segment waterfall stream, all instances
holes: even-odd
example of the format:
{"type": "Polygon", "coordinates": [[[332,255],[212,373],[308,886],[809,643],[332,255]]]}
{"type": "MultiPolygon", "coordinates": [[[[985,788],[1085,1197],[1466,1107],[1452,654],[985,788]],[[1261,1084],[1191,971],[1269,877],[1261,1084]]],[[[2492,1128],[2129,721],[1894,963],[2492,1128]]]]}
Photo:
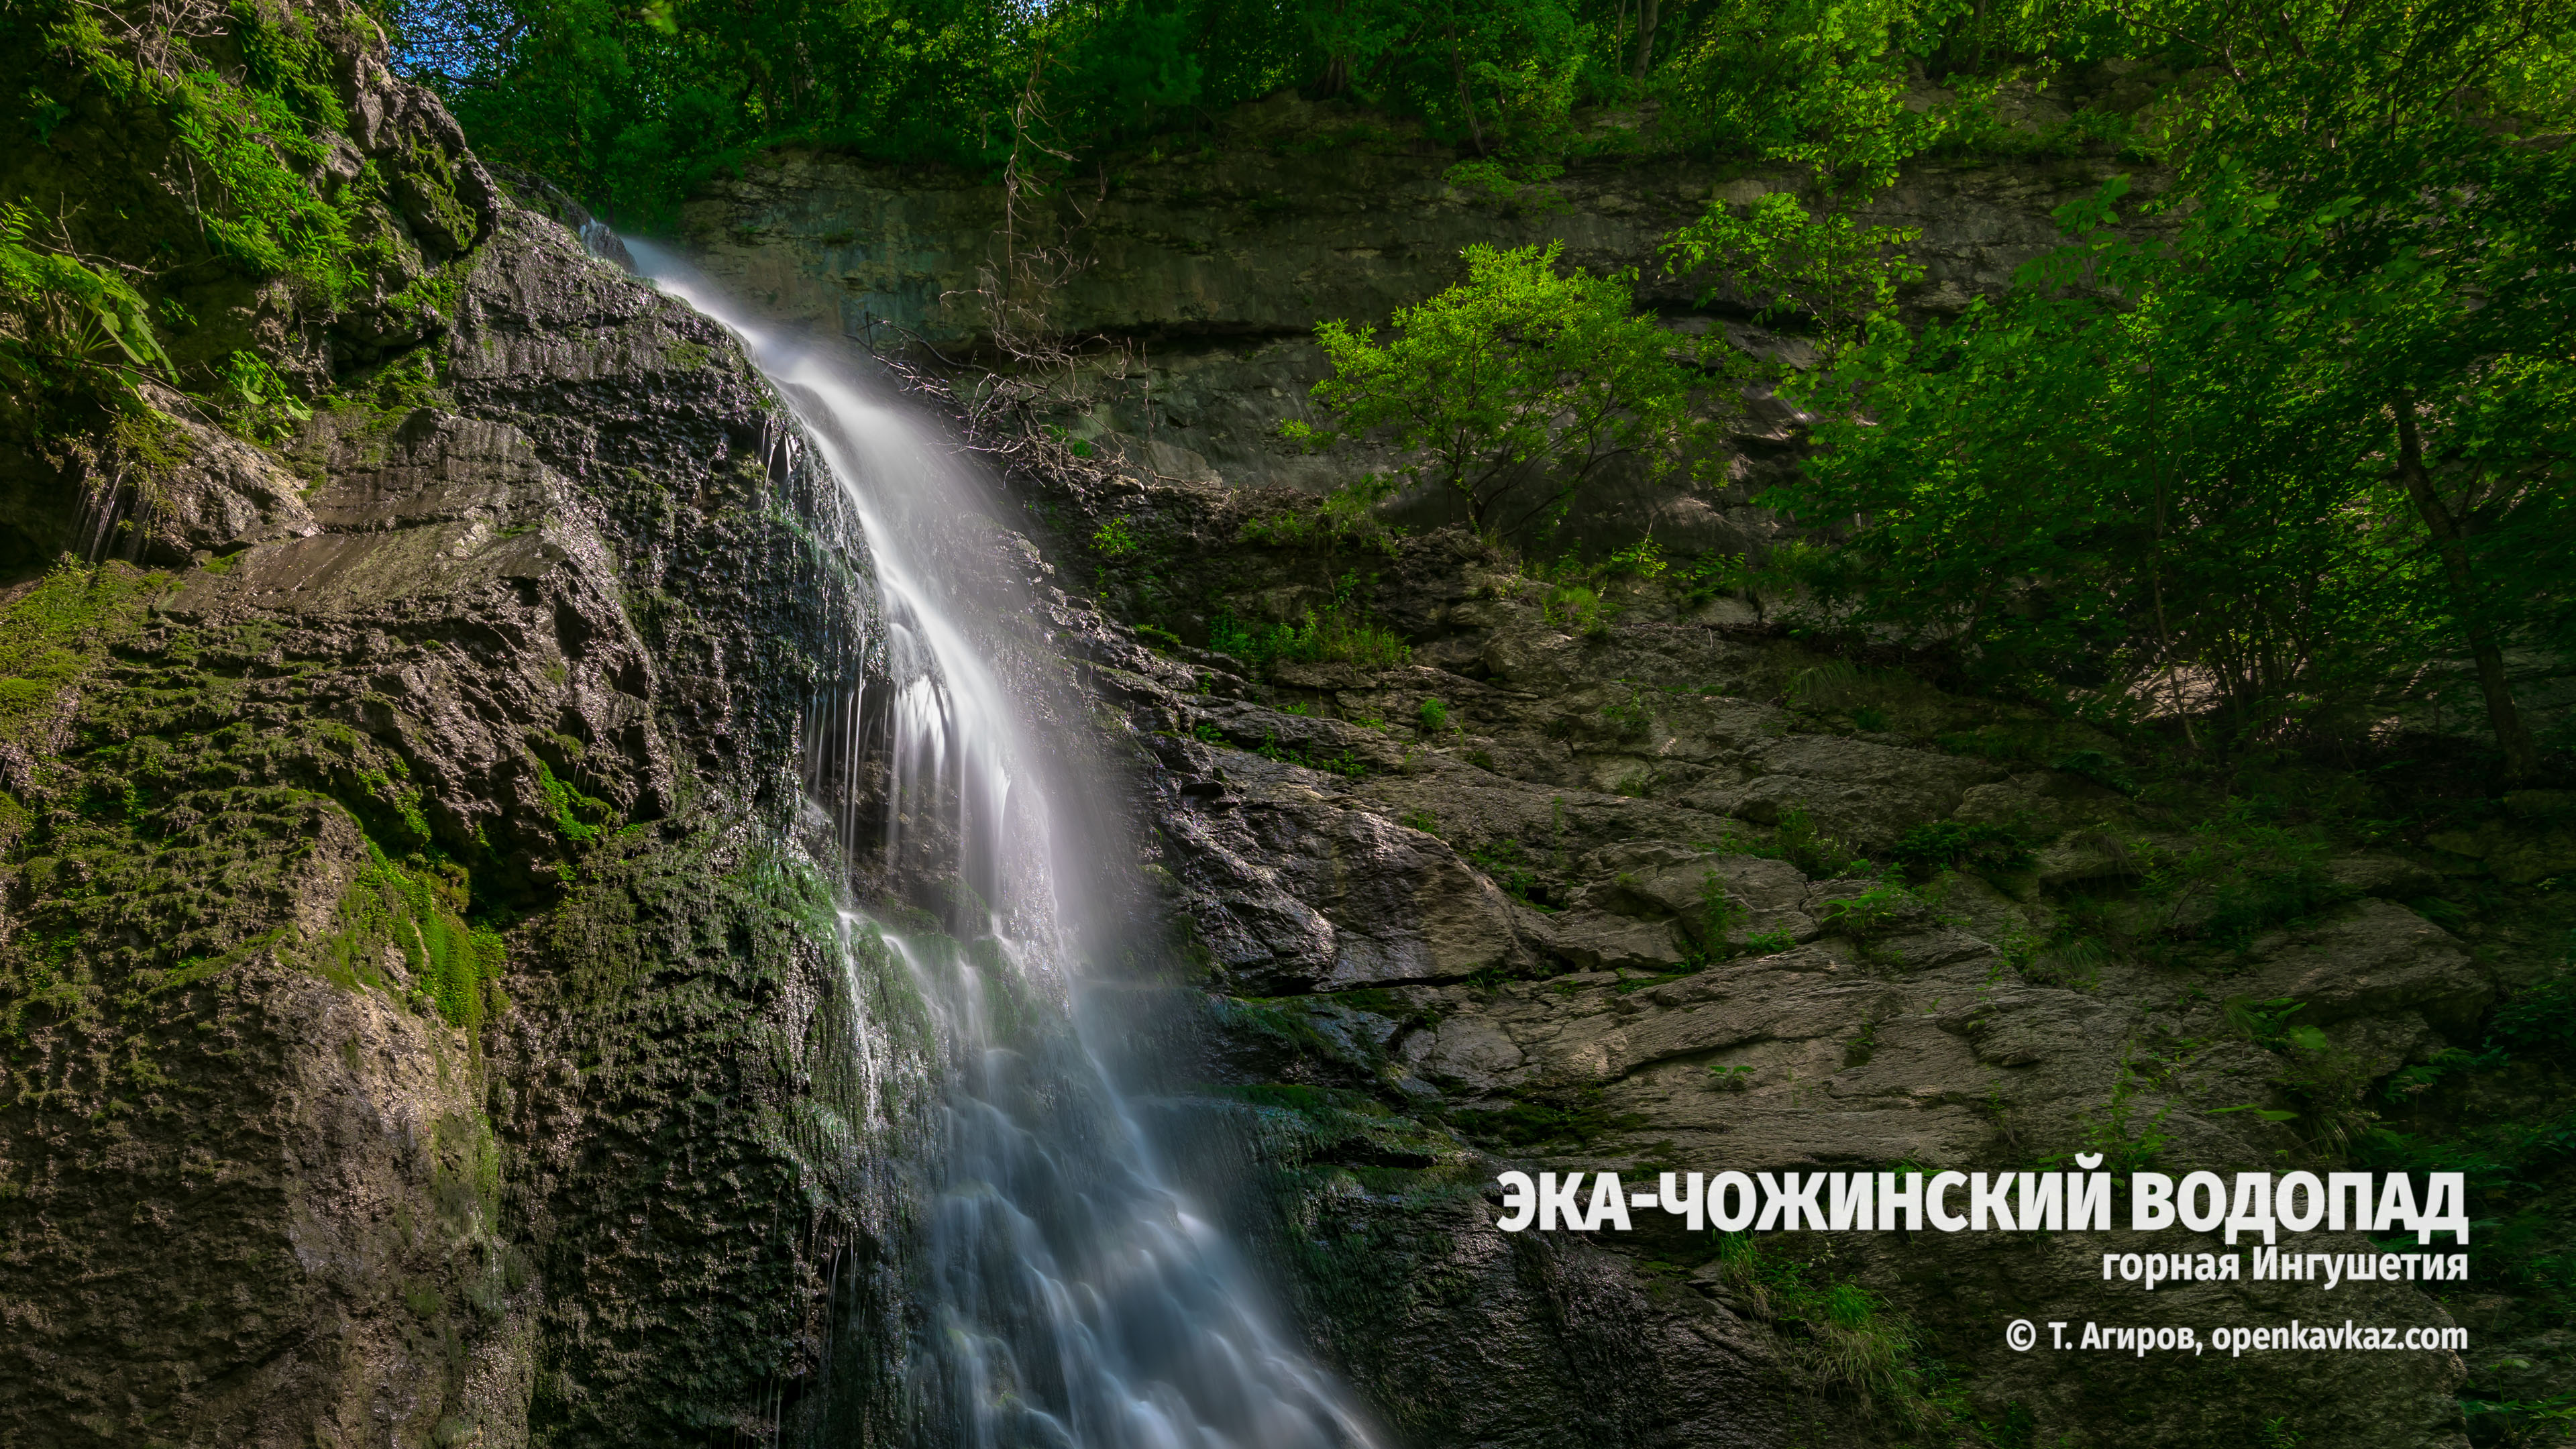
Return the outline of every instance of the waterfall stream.
{"type": "Polygon", "coordinates": [[[890,953],[910,976],[935,1027],[940,1065],[929,1200],[917,1205],[916,1335],[904,1374],[906,1442],[995,1449],[1367,1449],[1379,1442],[1343,1389],[1282,1331],[1267,1288],[1213,1226],[1170,1184],[1142,1130],[1075,1024],[1086,960],[1118,948],[1090,885],[1133,854],[1042,732],[1034,691],[995,666],[991,645],[1036,601],[965,560],[993,536],[982,477],[933,424],[889,400],[852,357],[760,320],[666,249],[629,242],[637,267],[663,289],[735,332],[787,402],[834,479],[873,565],[883,660],[878,678],[829,682],[809,730],[808,796],[832,818],[845,855],[878,875],[854,900],[890,897],[888,884],[939,882],[942,911],[850,907],[846,949],[890,953]]]}

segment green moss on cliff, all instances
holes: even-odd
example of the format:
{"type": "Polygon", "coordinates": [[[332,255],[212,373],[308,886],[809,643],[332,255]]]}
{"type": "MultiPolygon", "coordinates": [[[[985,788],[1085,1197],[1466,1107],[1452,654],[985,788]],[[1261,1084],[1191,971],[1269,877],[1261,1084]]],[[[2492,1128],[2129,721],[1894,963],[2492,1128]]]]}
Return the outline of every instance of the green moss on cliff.
{"type": "Polygon", "coordinates": [[[171,586],[167,576],[115,562],[89,567],[66,560],[0,615],[0,739],[29,743],[40,722],[109,646],[132,635],[152,600],[171,586]]]}
{"type": "Polygon", "coordinates": [[[908,1113],[890,1094],[907,1069],[903,1041],[927,1030],[899,963],[864,933],[845,957],[832,890],[810,866],[765,850],[743,854],[714,834],[618,836],[604,843],[569,896],[533,931],[526,979],[538,1017],[560,1023],[554,1045],[577,1069],[588,1134],[577,1154],[533,1115],[504,1126],[526,1165],[509,1208],[531,1234],[551,1286],[544,1324],[555,1371],[540,1378],[529,1418],[534,1436],[559,1445],[695,1442],[750,1425],[719,1406],[769,1404],[773,1385],[811,1370],[824,1336],[823,1267],[872,1227],[852,1220],[849,1206],[882,1195],[879,1132],[908,1113]]]}
{"type": "Polygon", "coordinates": [[[388,950],[398,954],[417,995],[433,1004],[448,1024],[467,1027],[479,1025],[487,1011],[487,985],[501,976],[507,955],[498,933],[468,925],[462,916],[469,903],[464,872],[456,867],[408,869],[389,860],[370,844],[370,859],[344,889],[337,904],[333,932],[310,946],[307,958],[326,978],[351,989],[380,984],[388,950]]]}

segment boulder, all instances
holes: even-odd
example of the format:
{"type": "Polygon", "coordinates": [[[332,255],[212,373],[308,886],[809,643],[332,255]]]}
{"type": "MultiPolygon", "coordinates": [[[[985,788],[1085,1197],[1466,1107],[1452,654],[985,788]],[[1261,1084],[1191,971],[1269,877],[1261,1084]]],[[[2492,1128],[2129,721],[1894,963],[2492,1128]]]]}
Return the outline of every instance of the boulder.
{"type": "Polygon", "coordinates": [[[2339,909],[2313,925],[2269,934],[2254,943],[2250,968],[2224,977],[2230,995],[2262,1000],[2289,999],[2302,1003],[2299,1024],[2322,1026],[2360,1016],[2401,1017],[2411,1012],[2447,1035],[2466,1037],[2495,995],[2491,975],[2450,934],[2398,903],[2368,898],[2339,909]]]}

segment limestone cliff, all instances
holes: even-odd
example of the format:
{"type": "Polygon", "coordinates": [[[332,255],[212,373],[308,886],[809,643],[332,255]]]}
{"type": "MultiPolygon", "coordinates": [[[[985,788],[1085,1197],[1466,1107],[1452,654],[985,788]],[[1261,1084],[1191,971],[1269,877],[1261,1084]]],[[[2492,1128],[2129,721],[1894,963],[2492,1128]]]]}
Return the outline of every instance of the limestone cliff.
{"type": "MultiPolygon", "coordinates": [[[[1461,278],[1463,246],[1562,242],[1567,264],[1637,274],[1638,295],[1686,335],[1718,327],[1748,351],[1797,350],[1806,344],[1754,325],[1727,277],[1671,275],[1656,244],[1716,193],[1743,200],[1794,184],[1791,177],[1669,156],[1597,157],[1548,182],[1499,188],[1451,179],[1456,153],[1392,135],[1365,116],[1284,96],[1225,118],[1203,150],[1148,155],[1067,183],[1054,204],[1017,218],[1019,273],[1001,244],[1004,192],[986,178],[891,167],[796,150],[767,153],[709,184],[685,212],[685,237],[710,269],[778,314],[888,350],[972,353],[989,334],[994,296],[1007,292],[1053,335],[1113,342],[1063,372],[1021,371],[1023,385],[1045,388],[1048,417],[1070,434],[1164,478],[1327,490],[1386,455],[1331,461],[1282,442],[1278,424],[1312,414],[1306,392],[1326,369],[1312,329],[1328,317],[1373,323],[1461,278]]],[[[1920,229],[1925,278],[1906,298],[1917,316],[1951,312],[2008,283],[2014,268],[2058,242],[2053,209],[2091,193],[2118,168],[2103,157],[1937,164],[1918,167],[1867,209],[1869,221],[1920,229]]],[[[1620,478],[1578,507],[1569,538],[1631,537],[1649,525],[1675,549],[1740,548],[1769,538],[1773,521],[1745,505],[1793,431],[1786,408],[1755,398],[1732,424],[1735,486],[1709,495],[1620,478]]],[[[1402,517],[1441,522],[1440,499],[1424,498],[1402,517]]]]}
{"type": "MultiPolygon", "coordinates": [[[[2257,782],[2142,778],[2105,734],[1802,649],[1768,617],[1763,593],[1598,570],[1537,577],[1418,506],[1355,525],[1304,501],[1386,459],[1300,455],[1275,440],[1323,366],[1307,330],[1328,316],[1371,321],[1450,282],[1460,245],[1561,239],[1578,265],[1641,268],[1640,292],[1678,332],[1718,329],[1757,352],[1801,345],[1754,326],[1720,279],[1659,276],[1652,242],[1711,188],[1771,185],[1664,158],[1602,161],[1510,196],[1449,184],[1449,156],[1334,128],[1285,98],[1228,121],[1204,153],[1142,159],[1086,185],[1048,320],[1063,336],[1105,339],[1072,366],[954,367],[981,347],[1001,199],[989,186],[786,151],[712,184],[689,212],[690,239],[717,268],[787,317],[953,365],[962,414],[987,431],[1070,588],[1118,620],[1084,646],[1141,764],[1157,875],[1197,967],[1195,1057],[1142,1068],[1172,1094],[1169,1128],[1299,1291],[1311,1334],[1412,1444],[2464,1445],[2463,1376],[2537,1397],[2562,1384],[2542,1289],[2195,1283],[2148,1293],[2104,1276],[2095,1239],[1923,1233],[1737,1246],[1666,1230],[1599,1239],[1507,1237],[1491,1228],[1497,1170],[2026,1168],[2091,1149],[2177,1171],[2336,1163],[2375,1122],[2409,1120],[2406,1084],[2479,1043],[2498,990],[2555,971],[2564,912],[2528,885],[2572,864],[2560,797],[2536,791],[2479,829],[2348,830],[2323,851],[2273,857],[2226,813],[2247,792],[2327,817],[2441,819],[2476,784],[2439,773],[2367,785],[2322,761],[2279,765],[2257,782]],[[2474,1322],[2487,1367],[2442,1354],[2069,1362],[2007,1349],[2003,1324],[2027,1315],[2109,1323],[2474,1322]],[[1399,668],[1209,653],[1220,621],[1293,621],[1304,608],[1358,610],[1411,644],[1399,668]],[[1901,849],[1913,863],[1878,882],[1853,873],[1901,849]]],[[[1929,275],[1908,306],[1952,311],[2050,242],[2049,209],[2095,185],[2106,161],[1927,165],[1879,202],[1877,218],[1921,226],[1929,275]]],[[[1756,394],[1729,421],[1727,483],[1713,490],[1616,486],[1568,535],[1602,550],[1652,527],[1671,552],[1758,550],[1784,527],[1749,499],[1798,446],[1797,420],[1756,394]]],[[[2564,1075],[2526,1063],[2483,1098],[2497,1111],[2563,1112],[2564,1075]]],[[[2124,1247],[2215,1248],[2179,1231],[2124,1247]]]]}
{"type": "Polygon", "coordinates": [[[637,1443],[772,1436],[826,1352],[831,1266],[892,1221],[878,1153],[856,1135],[884,1113],[846,1073],[853,1006],[824,882],[793,845],[800,721],[815,684],[854,675],[871,599],[863,544],[832,533],[783,412],[720,329],[606,264],[484,176],[433,99],[387,77],[382,39],[363,11],[323,4],[203,21],[202,51],[264,43],[291,55],[314,121],[271,161],[313,166],[362,241],[331,288],[205,241],[245,214],[172,139],[218,79],[161,77],[146,43],[67,20],[13,58],[69,110],[43,147],[12,155],[13,195],[68,198],[83,252],[130,262],[169,328],[171,365],[82,434],[42,434],[4,470],[21,564],[4,621],[12,725],[0,826],[0,1443],[637,1443]],[[288,380],[263,417],[207,380],[228,357],[288,380]]]}

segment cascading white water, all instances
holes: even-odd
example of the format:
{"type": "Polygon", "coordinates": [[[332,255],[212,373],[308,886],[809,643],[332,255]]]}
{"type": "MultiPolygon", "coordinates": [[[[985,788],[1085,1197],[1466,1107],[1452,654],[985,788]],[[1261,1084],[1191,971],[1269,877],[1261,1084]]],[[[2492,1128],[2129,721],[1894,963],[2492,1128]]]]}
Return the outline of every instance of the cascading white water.
{"type": "MultiPolygon", "coordinates": [[[[1170,1185],[1097,1059],[1069,1024],[1081,953],[1103,949],[1081,891],[1116,854],[1113,828],[1052,770],[1029,706],[987,659],[1003,617],[1034,602],[941,565],[990,538],[978,477],[927,425],[876,395],[849,359],[758,321],[667,250],[630,242],[640,271],[737,334],[797,414],[837,481],[868,542],[884,622],[884,679],[852,682],[817,711],[832,726],[809,753],[851,769],[876,760],[873,840],[892,878],[947,880],[945,932],[851,912],[853,949],[889,949],[907,968],[935,1020],[945,1057],[939,1186],[924,1212],[921,1329],[908,1366],[909,1420],[925,1441],[988,1449],[1366,1449],[1377,1441],[1335,1381],[1279,1332],[1255,1275],[1170,1185]]],[[[845,839],[859,832],[855,790],[829,791],[845,839]]]]}

